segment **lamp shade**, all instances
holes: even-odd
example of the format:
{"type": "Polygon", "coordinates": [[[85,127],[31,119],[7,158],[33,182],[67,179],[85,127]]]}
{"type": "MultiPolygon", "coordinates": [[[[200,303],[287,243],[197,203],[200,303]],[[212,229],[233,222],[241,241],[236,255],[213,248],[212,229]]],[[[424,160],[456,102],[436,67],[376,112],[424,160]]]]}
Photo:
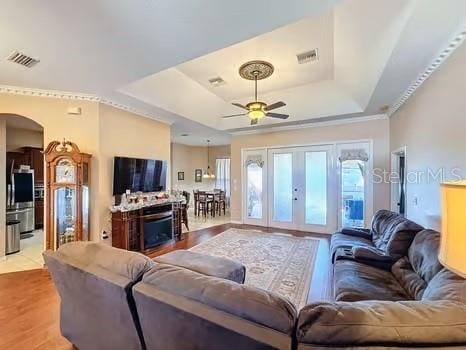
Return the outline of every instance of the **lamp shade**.
{"type": "Polygon", "coordinates": [[[441,184],[442,209],[442,223],[441,240],[439,258],[440,262],[446,267],[452,271],[466,278],[466,181],[458,181],[441,184]]]}

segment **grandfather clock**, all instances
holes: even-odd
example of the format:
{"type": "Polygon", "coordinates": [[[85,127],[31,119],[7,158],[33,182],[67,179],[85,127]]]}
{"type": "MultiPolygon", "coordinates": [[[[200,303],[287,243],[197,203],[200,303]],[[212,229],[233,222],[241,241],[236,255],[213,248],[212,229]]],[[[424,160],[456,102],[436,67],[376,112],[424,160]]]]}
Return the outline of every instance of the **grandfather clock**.
{"type": "Polygon", "coordinates": [[[47,203],[46,208],[46,241],[47,249],[55,250],[62,245],[66,243],[76,241],[89,240],[89,215],[90,160],[91,155],[85,153],[81,153],[78,147],[75,143],[63,140],[62,142],[54,141],[49,144],[44,152],[46,164],[46,199],[47,203]]]}

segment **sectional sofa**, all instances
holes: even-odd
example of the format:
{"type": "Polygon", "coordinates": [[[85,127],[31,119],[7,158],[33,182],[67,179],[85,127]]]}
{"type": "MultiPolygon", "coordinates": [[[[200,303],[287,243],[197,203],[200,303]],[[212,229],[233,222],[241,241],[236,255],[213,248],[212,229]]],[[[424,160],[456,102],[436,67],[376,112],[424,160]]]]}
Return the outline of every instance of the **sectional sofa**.
{"type": "MultiPolygon", "coordinates": [[[[441,267],[437,259],[439,232],[423,230],[413,235],[407,251],[388,268],[386,264],[381,268],[357,260],[350,256],[337,259],[334,264],[335,302],[315,302],[298,311],[288,300],[269,292],[242,284],[245,271],[241,264],[225,259],[209,257],[186,251],[173,252],[154,261],[140,254],[121,250],[96,243],[80,242],[64,245],[57,252],[44,251],[44,258],[61,298],[61,334],[81,350],[181,349],[362,349],[466,349],[466,280],[441,267]]],[[[350,243],[335,249],[349,249],[350,243]]]]}

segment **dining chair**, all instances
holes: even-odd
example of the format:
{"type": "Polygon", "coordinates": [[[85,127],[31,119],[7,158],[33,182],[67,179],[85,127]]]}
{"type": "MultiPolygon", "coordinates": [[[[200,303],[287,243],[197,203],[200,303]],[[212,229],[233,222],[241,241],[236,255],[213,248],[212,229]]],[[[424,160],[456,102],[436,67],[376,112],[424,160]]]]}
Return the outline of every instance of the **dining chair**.
{"type": "Polygon", "coordinates": [[[215,193],[207,193],[208,208],[208,212],[210,208],[210,213],[212,217],[215,217],[216,211],[215,213],[216,196],[218,195],[214,192],[215,193]]]}
{"type": "Polygon", "coordinates": [[[215,205],[218,210],[219,216],[221,215],[221,211],[223,208],[223,214],[226,215],[226,198],[225,191],[221,190],[217,197],[216,198],[216,203],[215,205]]]}
{"type": "Polygon", "coordinates": [[[194,215],[197,216],[198,214],[198,207],[199,195],[199,191],[197,190],[193,190],[193,194],[194,208],[194,215]]]}
{"type": "Polygon", "coordinates": [[[200,216],[202,211],[203,216],[205,217],[207,216],[207,212],[210,212],[212,215],[212,209],[214,205],[213,197],[205,192],[198,191],[198,202],[197,211],[200,216]]]}
{"type": "Polygon", "coordinates": [[[181,209],[181,216],[180,214],[181,219],[181,223],[185,225],[186,229],[189,231],[188,213],[190,198],[190,193],[186,191],[183,191],[182,194],[185,198],[185,203],[181,205],[180,211],[181,209]]]}

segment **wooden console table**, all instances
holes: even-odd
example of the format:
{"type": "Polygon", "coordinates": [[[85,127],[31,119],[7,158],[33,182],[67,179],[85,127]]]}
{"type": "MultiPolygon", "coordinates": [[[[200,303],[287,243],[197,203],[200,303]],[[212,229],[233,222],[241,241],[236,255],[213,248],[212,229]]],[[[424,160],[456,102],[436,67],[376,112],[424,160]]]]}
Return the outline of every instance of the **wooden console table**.
{"type": "Polygon", "coordinates": [[[118,211],[112,213],[112,246],[123,249],[145,253],[152,251],[158,247],[153,247],[149,248],[145,247],[144,230],[144,224],[146,220],[155,220],[159,218],[167,217],[171,214],[172,222],[172,229],[171,238],[159,245],[162,245],[174,240],[180,240],[182,232],[181,219],[181,202],[173,202],[171,203],[157,204],[155,205],[127,211],[118,211]]]}

